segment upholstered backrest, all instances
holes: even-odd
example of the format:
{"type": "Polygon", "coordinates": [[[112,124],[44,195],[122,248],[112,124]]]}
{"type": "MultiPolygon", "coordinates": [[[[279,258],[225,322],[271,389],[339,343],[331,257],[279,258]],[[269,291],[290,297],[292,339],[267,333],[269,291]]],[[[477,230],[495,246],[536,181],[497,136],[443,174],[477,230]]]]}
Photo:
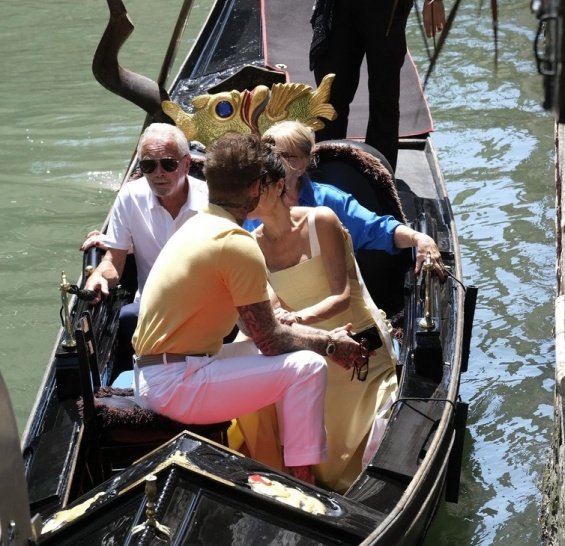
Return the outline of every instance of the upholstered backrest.
{"type": "MultiPolygon", "coordinates": [[[[391,215],[404,224],[406,221],[390,166],[384,157],[375,149],[365,144],[352,141],[340,140],[321,142],[315,146],[313,155],[315,164],[310,170],[311,177],[318,182],[331,184],[354,196],[363,206],[379,215],[391,215]]],[[[409,249],[393,255],[377,250],[360,250],[357,254],[357,260],[366,285],[376,304],[391,316],[402,310],[404,303],[403,288],[404,274],[412,262],[412,255],[409,249]]]]}

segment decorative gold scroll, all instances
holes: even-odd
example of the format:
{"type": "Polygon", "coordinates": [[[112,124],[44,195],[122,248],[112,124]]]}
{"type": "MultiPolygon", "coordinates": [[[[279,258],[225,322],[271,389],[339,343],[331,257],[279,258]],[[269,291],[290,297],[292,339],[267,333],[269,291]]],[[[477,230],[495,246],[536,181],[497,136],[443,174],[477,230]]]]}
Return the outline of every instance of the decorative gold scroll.
{"type": "Polygon", "coordinates": [[[309,85],[296,83],[274,84],[271,89],[261,84],[252,90],[224,92],[213,94],[199,95],[192,100],[193,113],[186,113],[177,103],[170,101],[162,101],[162,109],[184,133],[188,140],[194,140],[206,145],[228,132],[249,133],[261,134],[277,122],[288,120],[299,120],[315,130],[323,128],[324,124],[320,118],[331,120],[336,118],[335,108],[329,103],[330,91],[335,75],[329,73],[323,79],[318,89],[314,90],[309,85]]]}

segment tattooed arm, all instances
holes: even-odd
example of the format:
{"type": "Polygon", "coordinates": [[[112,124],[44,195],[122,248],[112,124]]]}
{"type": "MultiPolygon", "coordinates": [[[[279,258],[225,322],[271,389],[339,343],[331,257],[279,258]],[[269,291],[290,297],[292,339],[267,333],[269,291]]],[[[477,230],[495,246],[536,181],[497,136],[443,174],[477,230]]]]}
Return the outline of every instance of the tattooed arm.
{"type": "Polygon", "coordinates": [[[356,363],[361,364],[367,357],[367,351],[349,336],[351,324],[335,329],[330,332],[301,325],[296,323],[291,327],[280,323],[276,320],[269,300],[255,304],[238,307],[240,318],[244,330],[254,341],[264,355],[274,355],[292,352],[300,350],[311,350],[326,357],[326,349],[330,340],[335,343],[335,353],[330,357],[339,365],[348,369],[356,363]]]}

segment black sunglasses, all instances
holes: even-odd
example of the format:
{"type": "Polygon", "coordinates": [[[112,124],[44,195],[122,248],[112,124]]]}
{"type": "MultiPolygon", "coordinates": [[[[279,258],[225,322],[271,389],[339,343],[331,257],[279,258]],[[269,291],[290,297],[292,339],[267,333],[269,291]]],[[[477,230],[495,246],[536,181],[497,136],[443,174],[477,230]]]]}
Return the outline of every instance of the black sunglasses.
{"type": "Polygon", "coordinates": [[[178,167],[180,161],[176,159],[172,158],[163,158],[159,159],[145,159],[139,161],[139,168],[143,174],[150,174],[157,168],[157,164],[160,164],[162,169],[167,172],[174,172],[178,167]]]}
{"type": "MultiPolygon", "coordinates": [[[[367,379],[369,367],[369,356],[365,360],[360,366],[354,365],[352,373],[351,380],[352,382],[356,374],[358,380],[363,382],[367,379]]],[[[368,349],[369,344],[367,338],[362,338],[358,341],[364,348],[368,349]]]]}

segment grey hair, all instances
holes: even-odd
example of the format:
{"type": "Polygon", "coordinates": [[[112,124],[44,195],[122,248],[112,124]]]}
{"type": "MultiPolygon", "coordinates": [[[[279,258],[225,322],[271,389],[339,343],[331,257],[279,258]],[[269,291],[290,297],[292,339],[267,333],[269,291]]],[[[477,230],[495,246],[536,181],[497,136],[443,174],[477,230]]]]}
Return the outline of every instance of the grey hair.
{"type": "Polygon", "coordinates": [[[177,127],[173,125],[165,123],[152,123],[144,130],[138,142],[137,151],[139,155],[143,146],[148,139],[153,138],[158,138],[169,141],[175,141],[179,154],[182,156],[188,155],[190,151],[190,147],[187,139],[183,132],[177,127]]]}

